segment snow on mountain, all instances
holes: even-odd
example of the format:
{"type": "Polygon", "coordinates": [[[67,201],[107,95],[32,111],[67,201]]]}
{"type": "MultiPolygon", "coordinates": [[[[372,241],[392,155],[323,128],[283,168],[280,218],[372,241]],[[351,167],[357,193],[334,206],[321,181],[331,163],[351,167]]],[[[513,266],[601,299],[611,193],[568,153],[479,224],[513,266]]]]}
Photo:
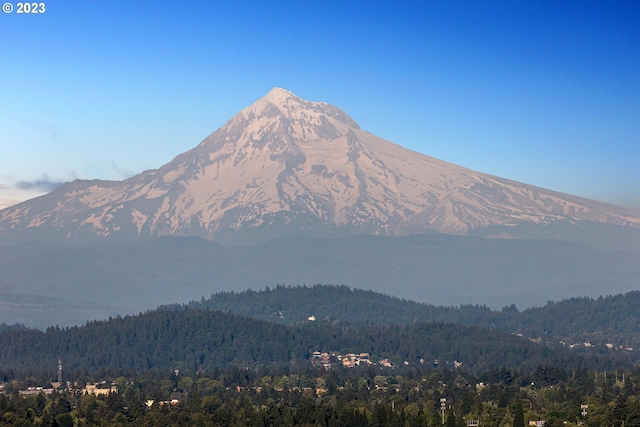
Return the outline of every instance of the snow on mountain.
{"type": "Polygon", "coordinates": [[[265,96],[243,110],[198,145],[158,169],[143,172],[124,181],[76,181],[68,183],[46,195],[0,211],[0,238],[9,241],[30,239],[86,241],[107,240],[125,241],[164,235],[195,235],[223,243],[256,243],[283,236],[340,236],[356,234],[401,235],[434,231],[455,234],[467,234],[493,225],[512,226],[524,223],[547,224],[562,221],[587,221],[640,228],[640,211],[568,195],[477,172],[411,151],[363,131],[345,112],[329,104],[306,101],[283,89],[275,88],[265,96]]]}

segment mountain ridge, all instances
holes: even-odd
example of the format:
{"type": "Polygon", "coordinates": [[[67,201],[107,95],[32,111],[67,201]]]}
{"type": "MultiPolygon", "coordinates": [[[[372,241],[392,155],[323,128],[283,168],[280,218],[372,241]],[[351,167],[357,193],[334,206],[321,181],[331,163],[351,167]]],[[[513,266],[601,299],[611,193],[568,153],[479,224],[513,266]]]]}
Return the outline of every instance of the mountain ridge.
{"type": "Polygon", "coordinates": [[[589,342],[596,347],[611,344],[621,349],[638,349],[640,345],[640,334],[638,330],[640,315],[640,291],[632,291],[620,294],[595,297],[575,297],[549,302],[539,307],[530,307],[519,311],[514,304],[497,309],[478,304],[436,305],[397,297],[374,291],[342,286],[316,284],[312,286],[278,286],[257,291],[251,289],[238,292],[217,292],[206,298],[181,305],[170,305],[165,308],[219,310],[253,318],[284,324],[301,324],[310,322],[309,317],[313,316],[316,322],[322,324],[340,322],[371,325],[398,324],[408,324],[418,322],[442,322],[493,328],[506,332],[521,334],[531,339],[547,339],[570,344],[589,342]]]}
{"type": "Polygon", "coordinates": [[[564,194],[477,172],[409,150],[365,132],[343,111],[329,104],[306,101],[283,89],[274,88],[266,95],[233,117],[194,148],[178,156],[158,169],[148,170],[123,181],[76,181],[68,183],[46,195],[0,211],[0,239],[10,243],[31,238],[52,241],[126,241],[168,235],[197,236],[225,244],[255,244],[279,237],[298,235],[336,237],[359,234],[403,235],[435,231],[452,234],[467,234],[493,225],[512,226],[524,223],[548,224],[560,221],[574,222],[591,221],[640,228],[640,211],[564,194]]]}

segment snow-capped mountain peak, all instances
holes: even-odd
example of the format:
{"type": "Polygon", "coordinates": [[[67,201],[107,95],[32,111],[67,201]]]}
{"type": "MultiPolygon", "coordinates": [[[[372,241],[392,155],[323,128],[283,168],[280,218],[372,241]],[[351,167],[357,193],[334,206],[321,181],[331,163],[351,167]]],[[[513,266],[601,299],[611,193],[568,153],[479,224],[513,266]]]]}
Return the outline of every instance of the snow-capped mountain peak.
{"type": "Polygon", "coordinates": [[[408,150],[363,131],[345,112],[329,104],[304,100],[281,88],[276,88],[239,113],[195,147],[156,170],[147,171],[121,182],[81,181],[67,184],[47,195],[0,211],[0,236],[7,238],[48,236],[52,239],[91,240],[107,238],[125,240],[165,235],[195,235],[227,243],[252,243],[289,235],[334,236],[360,233],[398,235],[434,230],[447,233],[463,234],[493,225],[509,226],[525,223],[543,224],[561,221],[588,221],[640,227],[640,212],[550,191],[483,174],[408,150]]]}

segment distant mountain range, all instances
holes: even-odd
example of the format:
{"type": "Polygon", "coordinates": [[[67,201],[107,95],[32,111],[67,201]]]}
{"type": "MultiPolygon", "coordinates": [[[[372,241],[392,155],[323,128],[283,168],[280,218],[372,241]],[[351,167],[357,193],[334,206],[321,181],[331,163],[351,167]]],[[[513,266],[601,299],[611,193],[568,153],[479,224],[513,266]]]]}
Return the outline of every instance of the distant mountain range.
{"type": "MultiPolygon", "coordinates": [[[[194,148],[180,155],[159,169],[146,171],[123,181],[78,180],[64,185],[46,195],[0,211],[0,243],[12,243],[34,239],[49,242],[126,242],[169,235],[202,237],[223,244],[258,244],[277,238],[294,236],[335,237],[363,234],[395,236],[433,232],[463,235],[468,234],[496,237],[545,237],[573,239],[585,227],[604,224],[621,236],[627,228],[640,237],[640,211],[568,195],[477,172],[408,150],[364,131],[343,111],[329,104],[306,101],[283,89],[277,88],[238,114],[194,148]]],[[[593,235],[608,234],[596,230],[593,235]]]]}

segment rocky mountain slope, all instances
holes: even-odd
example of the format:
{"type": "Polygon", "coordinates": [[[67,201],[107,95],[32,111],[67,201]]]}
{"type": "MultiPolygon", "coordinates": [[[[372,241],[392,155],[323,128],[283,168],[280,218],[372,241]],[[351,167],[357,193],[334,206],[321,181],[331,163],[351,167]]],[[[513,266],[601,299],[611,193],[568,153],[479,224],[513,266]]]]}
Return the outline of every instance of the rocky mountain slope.
{"type": "Polygon", "coordinates": [[[158,169],[146,171],[123,181],[76,181],[68,183],[46,195],[0,211],[0,239],[3,243],[29,240],[89,242],[104,241],[128,241],[166,235],[199,236],[224,244],[252,244],[288,236],[343,236],[356,234],[403,235],[433,231],[452,234],[477,233],[492,226],[501,226],[500,236],[508,235],[509,227],[525,224],[600,223],[640,229],[640,211],[611,205],[555,192],[477,172],[408,150],[363,131],[345,112],[329,104],[306,101],[283,89],[276,88],[230,120],[193,149],[182,154],[158,169]]]}

